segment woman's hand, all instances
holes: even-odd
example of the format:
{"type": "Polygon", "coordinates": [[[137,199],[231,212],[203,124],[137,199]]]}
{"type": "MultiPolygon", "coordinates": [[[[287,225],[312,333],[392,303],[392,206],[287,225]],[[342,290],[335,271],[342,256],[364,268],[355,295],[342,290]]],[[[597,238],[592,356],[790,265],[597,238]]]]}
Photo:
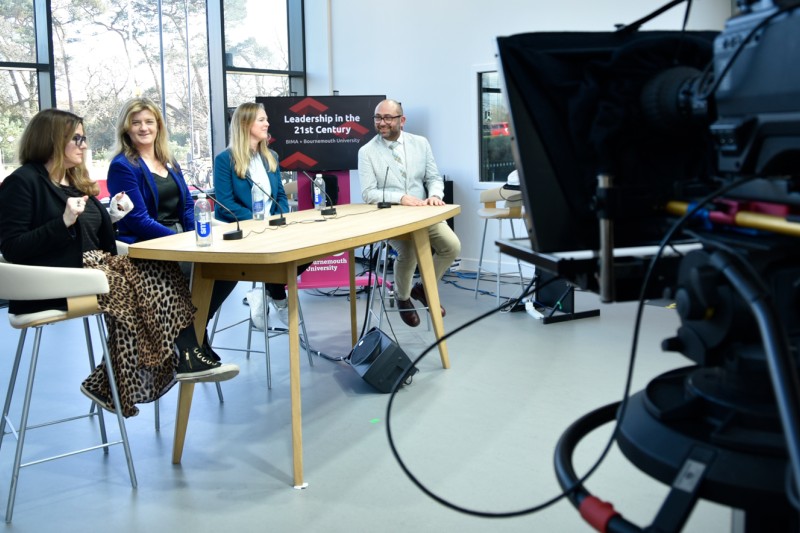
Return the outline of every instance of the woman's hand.
{"type": "Polygon", "coordinates": [[[89,196],[83,196],[81,197],[72,197],[67,199],[67,201],[64,213],[62,217],[66,227],[74,225],[78,217],[83,213],[89,196]]]}
{"type": "Polygon", "coordinates": [[[122,219],[126,215],[128,214],[133,207],[133,204],[129,197],[122,191],[113,197],[110,202],[109,212],[112,222],[115,223],[122,219]]]}

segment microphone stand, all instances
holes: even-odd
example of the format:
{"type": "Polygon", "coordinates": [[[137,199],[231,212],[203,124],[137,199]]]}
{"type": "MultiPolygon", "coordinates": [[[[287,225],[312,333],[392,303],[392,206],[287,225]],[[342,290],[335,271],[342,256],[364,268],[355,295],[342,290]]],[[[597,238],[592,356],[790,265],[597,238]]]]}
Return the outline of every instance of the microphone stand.
{"type": "MultiPolygon", "coordinates": [[[[325,193],[326,199],[326,206],[329,202],[332,206],[330,207],[323,208],[320,212],[322,216],[331,216],[336,215],[337,212],[335,207],[333,207],[333,202],[331,198],[328,194],[326,189],[325,193]]],[[[308,172],[303,171],[303,173],[311,182],[313,188],[314,185],[314,180],[306,173],[308,172]]]]}
{"type": "Polygon", "coordinates": [[[269,226],[283,226],[287,224],[284,214],[283,210],[277,200],[257,183],[248,177],[247,179],[251,186],[255,186],[277,206],[280,213],[279,218],[269,218],[269,226]]]}
{"type": "Polygon", "coordinates": [[[385,197],[385,192],[388,175],[389,167],[387,167],[384,179],[383,190],[383,200],[377,203],[377,208],[380,209],[391,208],[392,204],[390,202],[386,202],[385,197]]]}

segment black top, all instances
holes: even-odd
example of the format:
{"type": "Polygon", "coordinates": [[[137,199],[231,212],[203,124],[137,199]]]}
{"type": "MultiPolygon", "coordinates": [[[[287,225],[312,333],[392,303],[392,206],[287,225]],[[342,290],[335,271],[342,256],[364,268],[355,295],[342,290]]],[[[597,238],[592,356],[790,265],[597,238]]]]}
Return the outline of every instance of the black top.
{"type": "MultiPolygon", "coordinates": [[[[100,211],[96,205],[91,202],[87,202],[84,211],[79,217],[81,222],[80,226],[82,237],[82,252],[100,249],[99,235],[102,219],[100,211]]],[[[85,195],[76,188],[72,186],[65,186],[61,185],[60,188],[65,192],[67,197],[81,197],[85,195]]]]}
{"type": "MultiPolygon", "coordinates": [[[[82,214],[73,226],[67,228],[62,219],[66,204],[66,193],[51,181],[44,165],[29,163],[18,168],[0,184],[0,251],[7,261],[18,264],[82,268],[84,244],[83,224],[91,224],[91,216],[84,219],[82,214]]],[[[93,205],[99,218],[96,248],[116,255],[115,235],[108,213],[95,197],[90,197],[86,206],[93,205]]],[[[9,312],[19,314],[63,307],[65,299],[55,301],[10,302],[9,312]]],[[[88,250],[93,248],[87,243],[88,250]]]]}
{"type": "Polygon", "coordinates": [[[183,197],[177,183],[173,180],[169,174],[163,176],[153,173],[154,174],[159,202],[157,208],[157,221],[165,226],[173,228],[181,219],[183,197]]]}

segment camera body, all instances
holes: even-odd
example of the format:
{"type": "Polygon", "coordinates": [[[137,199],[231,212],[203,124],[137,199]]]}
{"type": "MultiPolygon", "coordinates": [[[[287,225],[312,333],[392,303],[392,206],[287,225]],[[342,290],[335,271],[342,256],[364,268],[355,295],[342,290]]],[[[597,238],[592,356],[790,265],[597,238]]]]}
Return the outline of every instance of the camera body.
{"type": "Polygon", "coordinates": [[[728,21],[724,30],[714,41],[714,79],[717,87],[713,95],[713,107],[716,118],[710,127],[718,154],[718,171],[724,175],[742,175],[800,177],[800,71],[797,67],[800,47],[800,13],[793,11],[777,14],[780,8],[771,1],[763,1],[754,5],[746,4],[744,12],[728,21]]]}

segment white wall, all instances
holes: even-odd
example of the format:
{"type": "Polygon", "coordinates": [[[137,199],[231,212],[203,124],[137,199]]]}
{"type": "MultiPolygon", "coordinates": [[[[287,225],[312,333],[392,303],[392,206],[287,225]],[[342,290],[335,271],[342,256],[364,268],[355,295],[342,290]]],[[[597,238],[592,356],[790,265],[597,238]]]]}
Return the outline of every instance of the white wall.
{"type": "MultiPolygon", "coordinates": [[[[483,224],[477,216],[479,189],[492,186],[478,184],[479,154],[477,71],[495,69],[496,36],[535,31],[612,31],[615,23],[631,23],[664,4],[665,0],[485,0],[461,0],[450,2],[438,0],[409,0],[391,3],[378,0],[305,0],[306,46],[309,95],[329,95],[336,89],[341,95],[382,94],[402,102],[407,119],[405,130],[428,137],[441,172],[454,180],[454,201],[462,206],[462,212],[455,222],[456,231],[462,242],[462,268],[476,269],[483,224]]],[[[688,28],[720,30],[731,12],[731,0],[695,0],[688,28]]],[[[646,25],[644,29],[680,29],[684,8],[682,4],[646,25]]],[[[357,173],[353,172],[353,197],[360,202],[357,173]]],[[[495,269],[495,254],[487,252],[488,268],[495,269]]],[[[510,258],[504,258],[504,270],[515,268],[510,258]]],[[[496,233],[489,233],[486,241],[493,244],[496,233]]],[[[519,226],[518,236],[525,236],[524,227],[519,226]]],[[[497,224],[490,224],[490,232],[495,230],[497,224]]]]}

